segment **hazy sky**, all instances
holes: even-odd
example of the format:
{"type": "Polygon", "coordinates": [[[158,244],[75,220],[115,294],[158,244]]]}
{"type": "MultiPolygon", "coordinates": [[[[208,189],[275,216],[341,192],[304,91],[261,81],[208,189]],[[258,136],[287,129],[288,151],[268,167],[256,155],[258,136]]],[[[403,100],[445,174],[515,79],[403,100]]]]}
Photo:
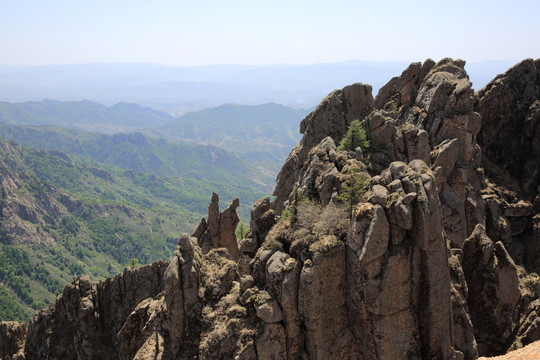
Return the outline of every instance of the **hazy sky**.
{"type": "Polygon", "coordinates": [[[509,60],[540,57],[540,0],[489,1],[477,0],[416,1],[394,0],[379,1],[317,0],[229,1],[200,0],[182,1],[96,0],[88,1],[66,0],[0,0],[0,65],[17,65],[65,64],[99,62],[145,62],[180,65],[225,64],[266,64],[279,63],[298,64],[343,61],[352,59],[371,60],[421,61],[429,57],[436,60],[448,56],[472,61],[487,60],[509,60]]]}

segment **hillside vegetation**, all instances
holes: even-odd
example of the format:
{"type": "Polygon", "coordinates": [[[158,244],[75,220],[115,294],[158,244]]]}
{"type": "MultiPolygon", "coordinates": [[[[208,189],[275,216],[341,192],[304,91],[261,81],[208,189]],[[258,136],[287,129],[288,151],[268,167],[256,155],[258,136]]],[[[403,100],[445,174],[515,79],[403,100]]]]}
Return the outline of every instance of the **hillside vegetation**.
{"type": "Polygon", "coordinates": [[[300,121],[308,114],[308,110],[300,109],[294,109],[274,103],[250,106],[228,104],[182,115],[155,129],[146,129],[145,133],[156,135],[171,140],[214,145],[233,152],[244,160],[251,161],[269,160],[278,161],[280,165],[286,158],[289,152],[300,139],[300,135],[298,131],[300,121]]]}
{"type": "MultiPolygon", "coordinates": [[[[11,103],[0,103],[0,123],[3,136],[29,146],[56,150],[89,157],[94,160],[136,170],[160,175],[189,176],[198,178],[215,177],[208,165],[231,169],[233,173],[241,173],[267,185],[268,192],[273,187],[275,175],[290,151],[300,139],[298,131],[299,123],[307,115],[308,110],[296,109],[273,103],[253,106],[230,104],[188,113],[178,117],[133,104],[119,103],[110,107],[84,100],[79,102],[64,102],[46,100],[39,102],[11,103]],[[239,161],[220,149],[224,149],[248,163],[243,169],[239,161]],[[203,145],[212,147],[199,148],[185,145],[186,143],[203,145]],[[79,130],[99,132],[110,134],[106,136],[95,133],[87,133],[79,130]],[[13,129],[4,126],[23,126],[13,129]],[[150,137],[168,140],[157,140],[150,137]],[[186,175],[187,168],[190,173],[186,175]]],[[[242,179],[225,179],[235,184],[243,183],[242,179]]],[[[222,171],[218,178],[224,180],[222,171]]]]}
{"type": "MultiPolygon", "coordinates": [[[[122,169],[111,165],[105,168],[88,159],[72,157],[60,152],[29,149],[0,139],[0,173],[2,197],[0,201],[0,282],[7,288],[0,297],[1,319],[20,319],[30,314],[29,310],[41,308],[54,299],[55,294],[76,274],[89,274],[98,279],[119,272],[134,258],[142,264],[169,257],[176,244],[177,236],[183,232],[191,232],[195,224],[206,211],[212,191],[219,189],[224,200],[229,201],[234,197],[242,197],[248,204],[264,193],[222,183],[188,178],[161,176],[122,169]],[[13,299],[24,306],[25,311],[16,310],[13,299]]],[[[247,218],[248,206],[243,206],[243,216],[247,218]]]]}
{"type": "Polygon", "coordinates": [[[237,158],[231,153],[212,145],[204,146],[175,143],[160,139],[155,139],[138,132],[128,134],[120,133],[109,135],[66,129],[50,126],[12,126],[0,125],[0,130],[4,138],[16,141],[23,145],[42,149],[53,150],[85,157],[97,162],[139,172],[163,176],[171,176],[206,181],[220,182],[229,186],[253,192],[265,191],[270,192],[274,181],[273,177],[264,175],[256,171],[253,167],[237,158]]]}
{"type": "Polygon", "coordinates": [[[121,102],[109,107],[88,100],[64,102],[49,100],[44,100],[39,102],[31,101],[20,103],[0,102],[0,123],[12,125],[51,125],[68,128],[75,128],[90,131],[96,131],[108,133],[127,131],[148,127],[156,127],[171,120],[172,116],[164,112],[158,111],[132,103],[121,102]]]}

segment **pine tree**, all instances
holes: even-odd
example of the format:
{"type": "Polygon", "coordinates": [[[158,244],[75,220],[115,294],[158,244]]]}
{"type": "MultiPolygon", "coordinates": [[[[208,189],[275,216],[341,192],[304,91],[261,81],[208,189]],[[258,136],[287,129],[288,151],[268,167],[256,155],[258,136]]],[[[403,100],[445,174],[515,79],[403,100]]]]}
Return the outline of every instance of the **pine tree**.
{"type": "Polygon", "coordinates": [[[131,258],[128,263],[128,267],[132,269],[136,268],[138,266],[139,260],[136,258],[131,258]]]}
{"type": "Polygon", "coordinates": [[[240,221],[236,230],[236,235],[238,239],[239,240],[244,239],[249,229],[247,229],[243,221],[240,221]]]}
{"type": "Polygon", "coordinates": [[[338,200],[342,201],[348,208],[350,218],[352,215],[352,211],[355,205],[359,202],[361,198],[366,192],[368,188],[369,180],[369,176],[366,172],[353,171],[345,182],[345,185],[342,192],[338,196],[338,200]]]}
{"type": "Polygon", "coordinates": [[[341,140],[337,149],[339,151],[345,150],[348,151],[355,151],[358,146],[363,150],[367,149],[371,141],[367,140],[366,132],[361,125],[359,119],[352,121],[347,130],[345,137],[341,140]]]}
{"type": "Polygon", "coordinates": [[[297,223],[296,222],[298,218],[298,208],[299,204],[303,201],[303,197],[298,190],[298,188],[295,188],[293,196],[293,200],[290,206],[290,220],[291,224],[297,223]]]}

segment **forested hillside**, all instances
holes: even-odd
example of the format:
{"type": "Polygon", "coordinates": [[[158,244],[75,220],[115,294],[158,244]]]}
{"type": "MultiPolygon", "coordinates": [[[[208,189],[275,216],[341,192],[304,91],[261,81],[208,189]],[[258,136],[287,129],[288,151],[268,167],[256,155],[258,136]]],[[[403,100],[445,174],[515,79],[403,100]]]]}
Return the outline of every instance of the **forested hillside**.
{"type": "Polygon", "coordinates": [[[164,176],[170,176],[231,184],[230,187],[236,187],[254,192],[265,190],[269,192],[274,182],[274,178],[260,173],[250,165],[242,161],[231,153],[212,145],[204,146],[169,142],[165,140],[152,138],[138,132],[126,134],[120,133],[110,135],[65,129],[49,126],[10,126],[0,125],[0,131],[4,138],[17,141],[23,145],[43,149],[60,151],[65,153],[83,156],[101,163],[113,165],[138,172],[164,176]]]}
{"type": "MultiPolygon", "coordinates": [[[[263,193],[228,184],[190,178],[171,177],[146,174],[111,166],[104,168],[95,162],[55,151],[34,150],[0,139],[0,173],[2,197],[0,204],[0,281],[5,287],[0,294],[0,319],[21,319],[30,314],[30,309],[39,309],[54,299],[54,295],[76,274],[90,274],[97,279],[119,272],[130,263],[146,263],[168,257],[175,246],[177,237],[181,232],[191,232],[195,224],[206,212],[211,193],[218,188],[223,198],[229,201],[234,197],[242,197],[251,202],[263,193]]],[[[244,205],[241,209],[245,219],[250,209],[244,205]]]]}
{"type": "Polygon", "coordinates": [[[142,128],[159,126],[168,122],[173,118],[170,114],[132,103],[121,102],[109,107],[89,100],[64,102],[51,100],[31,101],[20,103],[0,102],[0,123],[12,125],[51,125],[68,128],[76,128],[89,131],[97,131],[107,133],[123,131],[130,131],[142,128]]]}
{"type": "Polygon", "coordinates": [[[173,119],[163,126],[153,129],[145,129],[145,133],[157,135],[171,140],[204,144],[211,144],[233,152],[243,159],[248,161],[263,160],[269,160],[276,161],[281,165],[294,145],[299,141],[300,137],[298,130],[300,122],[310,111],[302,109],[296,109],[273,103],[250,106],[229,104],[188,113],[173,119]]]}

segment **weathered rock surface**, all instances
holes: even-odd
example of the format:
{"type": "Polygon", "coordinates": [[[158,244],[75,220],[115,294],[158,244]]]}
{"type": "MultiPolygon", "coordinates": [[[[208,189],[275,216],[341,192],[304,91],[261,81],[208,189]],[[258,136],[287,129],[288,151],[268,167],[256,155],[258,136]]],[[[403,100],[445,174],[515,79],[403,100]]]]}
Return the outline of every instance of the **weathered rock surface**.
{"type": "Polygon", "coordinates": [[[451,330],[450,276],[448,271],[446,242],[443,236],[441,209],[435,186],[435,178],[425,163],[420,160],[414,160],[408,166],[402,163],[392,163],[389,169],[392,187],[388,191],[389,200],[383,208],[379,205],[363,204],[355,210],[348,239],[347,275],[348,283],[348,314],[351,319],[352,329],[366,358],[399,358],[405,356],[412,358],[449,358],[455,354],[452,343],[451,330]],[[406,222],[392,221],[399,217],[392,213],[406,211],[410,216],[406,222]],[[407,206],[406,210],[396,210],[396,204],[407,206]],[[401,230],[392,232],[397,226],[401,230]],[[413,194],[412,199],[406,194],[413,194]]]}
{"type": "Polygon", "coordinates": [[[198,239],[198,243],[205,254],[213,248],[225,247],[234,260],[238,261],[240,256],[237,238],[235,232],[236,227],[239,223],[240,219],[236,210],[239,205],[239,200],[235,198],[232,202],[223,212],[219,213],[219,196],[214,192],[208,210],[208,222],[204,218],[200,221],[192,235],[198,239]]]}
{"type": "Polygon", "coordinates": [[[0,324],[0,358],[6,360],[21,360],[25,359],[24,352],[24,348],[26,333],[27,332],[26,325],[15,322],[8,322],[2,321],[0,324]]]}
{"type": "Polygon", "coordinates": [[[517,269],[512,259],[501,242],[494,243],[487,235],[483,225],[478,225],[470,236],[465,242],[463,248],[463,269],[468,286],[469,296],[467,301],[480,353],[488,355],[500,354],[510,346],[515,328],[519,315],[519,307],[520,295],[517,269]]]}
{"type": "Polygon", "coordinates": [[[498,76],[477,93],[478,100],[475,109],[482,117],[482,128],[478,137],[478,141],[487,157],[499,166],[510,172],[520,183],[522,189],[525,194],[532,196],[538,193],[540,161],[540,128],[538,124],[540,120],[540,60],[526,59],[510,69],[504,74],[498,76]]]}
{"type": "MultiPolygon", "coordinates": [[[[4,238],[3,242],[9,244],[53,244],[57,241],[47,232],[42,230],[44,226],[56,226],[61,213],[59,209],[62,205],[54,198],[57,191],[50,186],[46,186],[38,193],[24,189],[40,188],[39,182],[35,179],[22,172],[16,174],[8,169],[0,159],[0,187],[1,191],[0,204],[0,237],[4,238]]],[[[10,144],[0,139],[0,145],[3,151],[15,152],[10,144]]]]}
{"type": "Polygon", "coordinates": [[[163,290],[163,275],[167,264],[162,261],[136,269],[126,269],[123,273],[99,283],[92,282],[88,276],[77,276],[72,283],[67,285],[55,303],[40,311],[30,322],[28,328],[25,347],[26,359],[46,358],[55,359],[116,359],[122,346],[117,335],[130,315],[140,302],[146,299],[157,297],[163,290]]]}
{"type": "Polygon", "coordinates": [[[300,131],[304,135],[300,142],[291,152],[277,178],[277,184],[274,191],[276,211],[279,215],[284,208],[283,204],[289,197],[293,191],[296,183],[301,181],[304,174],[301,170],[311,149],[325,138],[330,137],[334,142],[338,142],[343,138],[350,123],[356,119],[362,119],[368,114],[372,107],[373,98],[371,93],[372,89],[370,85],[365,85],[357,83],[335,91],[330,94],[301,122],[300,131]]]}

